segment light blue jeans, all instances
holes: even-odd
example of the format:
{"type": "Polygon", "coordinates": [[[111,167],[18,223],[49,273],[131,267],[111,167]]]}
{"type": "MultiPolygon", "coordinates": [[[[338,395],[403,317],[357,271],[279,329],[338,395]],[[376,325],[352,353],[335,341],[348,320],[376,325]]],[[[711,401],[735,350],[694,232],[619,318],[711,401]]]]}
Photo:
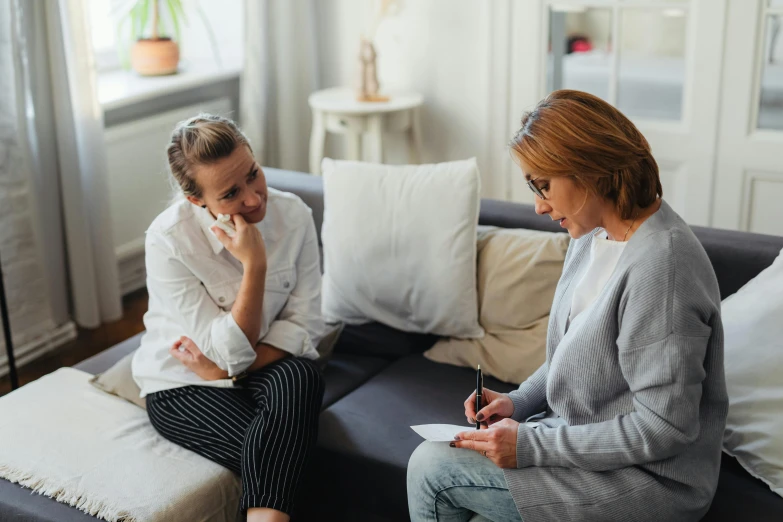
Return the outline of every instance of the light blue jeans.
{"type": "Polygon", "coordinates": [[[407,486],[410,517],[413,522],[435,521],[442,522],[460,522],[490,520],[496,522],[514,521],[518,522],[522,520],[510,493],[502,470],[487,458],[472,450],[451,447],[445,442],[424,442],[414,452],[409,461],[407,472],[407,486]]]}

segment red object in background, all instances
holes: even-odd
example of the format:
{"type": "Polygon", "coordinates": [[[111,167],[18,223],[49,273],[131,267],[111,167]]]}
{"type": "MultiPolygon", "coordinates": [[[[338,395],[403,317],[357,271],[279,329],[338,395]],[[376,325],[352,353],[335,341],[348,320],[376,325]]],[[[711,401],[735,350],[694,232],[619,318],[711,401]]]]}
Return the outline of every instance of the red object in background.
{"type": "Polygon", "coordinates": [[[573,42],[571,48],[571,52],[588,52],[593,49],[592,45],[588,40],[584,39],[580,39],[573,42]]]}
{"type": "Polygon", "coordinates": [[[580,52],[588,52],[592,50],[593,46],[589,38],[583,35],[574,35],[568,38],[567,47],[567,53],[580,52]]]}

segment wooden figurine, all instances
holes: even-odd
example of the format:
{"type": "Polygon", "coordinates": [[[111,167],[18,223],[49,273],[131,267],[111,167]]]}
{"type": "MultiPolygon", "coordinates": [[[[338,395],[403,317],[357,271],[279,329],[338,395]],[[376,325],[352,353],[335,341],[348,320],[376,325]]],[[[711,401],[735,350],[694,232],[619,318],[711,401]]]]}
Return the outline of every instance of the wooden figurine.
{"type": "Polygon", "coordinates": [[[367,102],[381,102],[388,101],[389,97],[380,95],[379,92],[379,83],[377,77],[377,68],[376,64],[377,54],[371,41],[366,38],[362,37],[360,46],[359,61],[358,88],[357,100],[367,102]]]}

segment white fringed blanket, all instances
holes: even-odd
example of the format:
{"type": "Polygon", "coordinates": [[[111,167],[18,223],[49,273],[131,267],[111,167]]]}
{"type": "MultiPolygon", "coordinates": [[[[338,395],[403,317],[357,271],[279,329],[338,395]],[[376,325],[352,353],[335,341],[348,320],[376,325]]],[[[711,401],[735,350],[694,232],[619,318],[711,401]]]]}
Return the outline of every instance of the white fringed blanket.
{"type": "Polygon", "coordinates": [[[239,478],[230,471],[164,439],[153,429],[144,410],[123,400],[100,391],[89,384],[90,374],[69,368],[63,368],[0,398],[0,476],[107,521],[140,522],[176,521],[234,522],[237,518],[241,484],[239,478]]]}

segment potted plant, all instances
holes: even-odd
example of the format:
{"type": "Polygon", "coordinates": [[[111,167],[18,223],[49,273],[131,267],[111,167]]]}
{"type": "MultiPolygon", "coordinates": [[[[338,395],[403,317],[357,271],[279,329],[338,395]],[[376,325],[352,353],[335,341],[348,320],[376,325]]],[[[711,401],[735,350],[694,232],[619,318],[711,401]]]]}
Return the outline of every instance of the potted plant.
{"type": "MultiPolygon", "coordinates": [[[[122,3],[119,7],[123,15],[120,22],[119,32],[123,41],[123,30],[129,22],[133,43],[130,49],[129,62],[126,54],[123,58],[124,63],[143,76],[154,76],[176,74],[180,57],[181,25],[188,22],[182,0],[130,0],[122,3]]],[[[208,33],[218,64],[220,61],[214,35],[203,12],[197,3],[196,7],[208,33]]]]}

